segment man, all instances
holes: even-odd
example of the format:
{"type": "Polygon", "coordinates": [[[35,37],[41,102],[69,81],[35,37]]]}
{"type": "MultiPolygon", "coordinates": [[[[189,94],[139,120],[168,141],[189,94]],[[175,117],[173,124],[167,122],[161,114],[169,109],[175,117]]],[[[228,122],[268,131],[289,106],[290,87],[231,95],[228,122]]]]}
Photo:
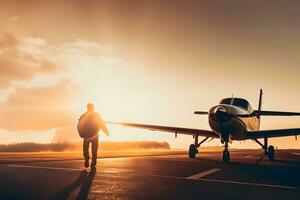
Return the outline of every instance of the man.
{"type": "Polygon", "coordinates": [[[85,161],[84,160],[84,165],[87,169],[89,166],[89,150],[90,142],[92,145],[92,156],[91,169],[94,170],[96,169],[97,158],[98,144],[99,136],[98,132],[101,128],[108,137],[109,135],[109,131],[106,126],[104,122],[98,113],[94,112],[94,106],[92,103],[88,103],[87,106],[87,112],[86,112],[80,117],[77,128],[80,136],[81,137],[83,138],[83,154],[85,161]]]}

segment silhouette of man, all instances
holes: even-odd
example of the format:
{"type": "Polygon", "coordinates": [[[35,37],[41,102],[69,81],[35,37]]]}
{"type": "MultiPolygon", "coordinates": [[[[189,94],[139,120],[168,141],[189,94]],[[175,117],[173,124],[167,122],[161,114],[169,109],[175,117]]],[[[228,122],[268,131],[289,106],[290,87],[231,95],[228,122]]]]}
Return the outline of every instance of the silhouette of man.
{"type": "Polygon", "coordinates": [[[88,103],[87,106],[87,112],[86,112],[80,117],[77,128],[80,136],[81,137],[83,138],[83,154],[85,161],[84,160],[84,165],[87,169],[89,166],[89,159],[90,157],[89,152],[89,148],[91,142],[92,150],[92,156],[91,169],[96,170],[98,145],[99,135],[98,133],[101,128],[108,137],[109,135],[109,131],[106,126],[104,122],[98,113],[94,112],[94,106],[92,103],[88,103]]]}

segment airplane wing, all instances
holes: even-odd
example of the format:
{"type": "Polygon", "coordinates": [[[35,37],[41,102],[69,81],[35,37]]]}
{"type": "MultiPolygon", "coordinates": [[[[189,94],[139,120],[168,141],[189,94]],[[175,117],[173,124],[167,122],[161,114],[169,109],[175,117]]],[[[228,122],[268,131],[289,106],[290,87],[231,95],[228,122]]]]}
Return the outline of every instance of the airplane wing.
{"type": "Polygon", "coordinates": [[[274,111],[256,111],[257,114],[258,112],[260,116],[300,116],[300,113],[296,112],[290,112],[274,111]]]}
{"type": "Polygon", "coordinates": [[[109,124],[120,125],[127,127],[129,127],[145,129],[153,131],[159,131],[173,133],[177,134],[196,135],[202,136],[215,138],[219,138],[219,135],[212,131],[208,130],[196,129],[188,128],[172,127],[168,126],[152,125],[143,124],[129,123],[110,122],[105,122],[109,124]]]}
{"type": "Polygon", "coordinates": [[[252,131],[248,132],[247,134],[250,140],[251,139],[257,139],[267,137],[278,137],[289,136],[293,136],[300,135],[300,128],[293,128],[291,129],[286,129],[270,130],[252,131]]]}

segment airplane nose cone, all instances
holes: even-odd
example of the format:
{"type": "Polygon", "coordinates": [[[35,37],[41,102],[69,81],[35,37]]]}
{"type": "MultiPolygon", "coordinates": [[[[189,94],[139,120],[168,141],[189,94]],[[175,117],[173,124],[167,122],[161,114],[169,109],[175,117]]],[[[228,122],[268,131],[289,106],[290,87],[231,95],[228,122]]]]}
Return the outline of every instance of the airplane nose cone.
{"type": "Polygon", "coordinates": [[[226,108],[222,106],[219,106],[215,108],[214,111],[214,118],[218,121],[223,122],[229,120],[230,117],[227,112],[226,108]]]}

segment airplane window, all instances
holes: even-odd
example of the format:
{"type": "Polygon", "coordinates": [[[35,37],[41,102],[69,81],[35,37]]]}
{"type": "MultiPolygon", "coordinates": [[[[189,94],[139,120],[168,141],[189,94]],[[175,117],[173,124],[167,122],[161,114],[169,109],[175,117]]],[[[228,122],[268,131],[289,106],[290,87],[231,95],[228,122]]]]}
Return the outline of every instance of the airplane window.
{"type": "Polygon", "coordinates": [[[228,98],[221,100],[220,104],[230,104],[231,102],[231,98],[228,98]]]}
{"type": "Polygon", "coordinates": [[[246,101],[247,100],[235,98],[233,102],[233,106],[234,105],[247,109],[245,110],[248,110],[249,103],[246,101]]]}
{"type": "MultiPolygon", "coordinates": [[[[234,98],[233,101],[233,105],[238,106],[247,110],[251,111],[252,108],[250,106],[247,100],[238,98],[234,98]]],[[[221,100],[220,104],[226,104],[230,105],[232,100],[232,98],[227,98],[222,100],[221,100]]]]}

